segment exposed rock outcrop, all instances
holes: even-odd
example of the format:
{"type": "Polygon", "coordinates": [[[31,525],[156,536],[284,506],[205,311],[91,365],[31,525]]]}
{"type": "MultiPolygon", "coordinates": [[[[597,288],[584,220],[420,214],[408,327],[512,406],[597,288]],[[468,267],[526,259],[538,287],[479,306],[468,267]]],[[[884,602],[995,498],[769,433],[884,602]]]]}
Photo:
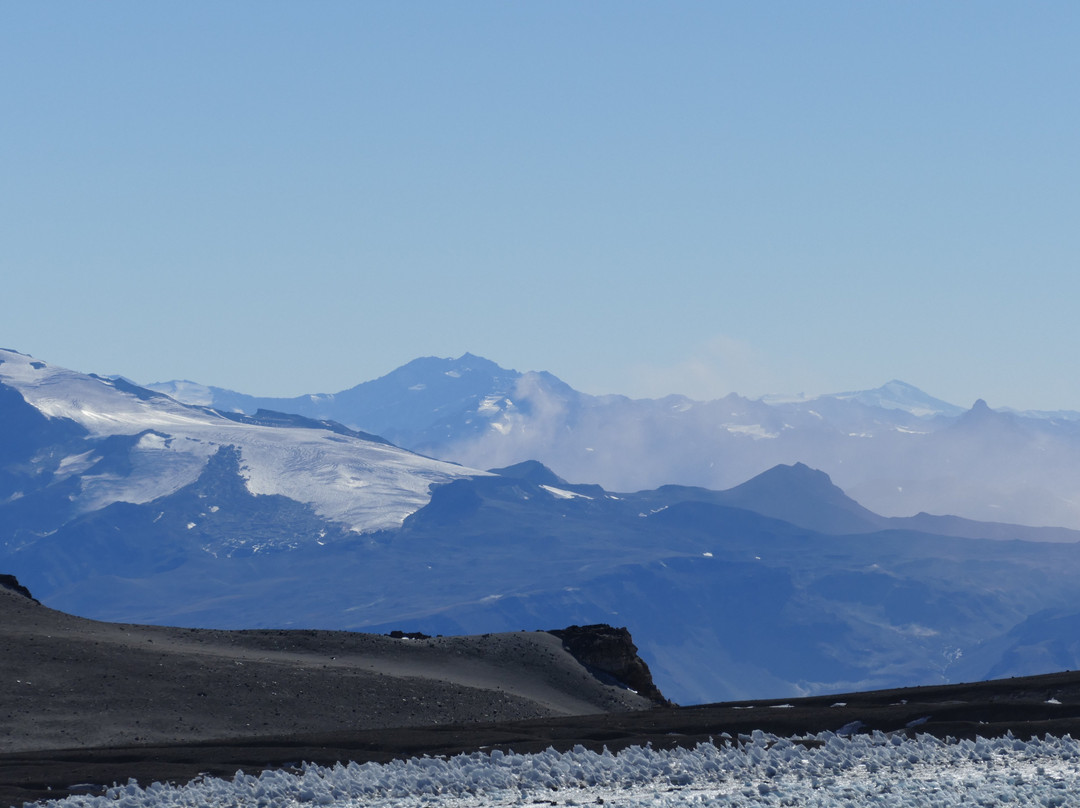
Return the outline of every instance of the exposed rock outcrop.
{"type": "Polygon", "coordinates": [[[561,639],[566,650],[601,681],[630,689],[649,699],[658,706],[676,706],[661,693],[655,684],[647,664],[640,657],[626,626],[617,628],[606,624],[595,624],[584,626],[571,626],[565,629],[548,630],[561,639]]]}
{"type": "Polygon", "coordinates": [[[34,598],[28,589],[20,583],[14,575],[6,574],[0,574],[0,587],[4,588],[17,593],[31,600],[36,603],[41,603],[35,598],[34,598]]]}
{"type": "Polygon", "coordinates": [[[394,630],[385,635],[386,636],[395,639],[423,640],[432,639],[430,635],[419,632],[409,632],[398,630],[394,630]]]}

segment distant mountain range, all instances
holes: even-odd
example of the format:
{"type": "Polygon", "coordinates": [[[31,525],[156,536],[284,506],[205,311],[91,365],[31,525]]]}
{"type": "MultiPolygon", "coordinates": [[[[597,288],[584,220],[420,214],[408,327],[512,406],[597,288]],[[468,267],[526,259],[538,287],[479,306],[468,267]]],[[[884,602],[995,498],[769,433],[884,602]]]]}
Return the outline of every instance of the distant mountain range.
{"type": "MultiPolygon", "coordinates": [[[[663,693],[681,703],[794,695],[963,680],[1080,667],[1073,629],[1080,621],[1080,533],[1067,529],[1035,528],[941,516],[884,517],[850,499],[826,474],[803,463],[779,464],[727,490],[670,484],[629,494],[567,481],[532,459],[483,471],[414,455],[375,436],[309,414],[227,413],[178,401],[128,382],[85,375],[9,351],[0,353],[0,572],[14,573],[48,606],[95,619],[220,628],[303,627],[470,634],[598,623],[629,626],[663,693]]],[[[507,413],[533,418],[543,397],[499,405],[456,386],[469,372],[453,368],[398,380],[427,401],[413,410],[416,419],[437,400],[457,402],[442,411],[444,428],[470,410],[477,434],[488,435],[507,413]],[[502,416],[477,417],[490,406],[502,416]]],[[[952,419],[942,430],[1007,436],[1006,423],[1027,430],[1027,420],[977,407],[952,419]]],[[[816,402],[815,413],[868,405],[839,400],[816,402]]],[[[552,377],[522,374],[546,390],[558,386],[552,377]]],[[[762,416],[780,405],[748,402],[762,416]]]]}
{"type": "Polygon", "coordinates": [[[479,468],[505,466],[530,459],[539,460],[569,480],[600,484],[610,491],[636,491],[670,483],[726,489],[779,464],[803,463],[824,471],[849,494],[875,512],[887,515],[952,514],[984,521],[1080,527],[1080,413],[994,411],[978,400],[969,410],[944,402],[898,380],[874,390],[827,395],[811,399],[768,397],[755,401],[734,394],[705,403],[678,396],[649,400],[581,394],[549,373],[509,371],[486,359],[468,354],[456,359],[420,358],[382,377],[338,393],[285,398],[258,398],[184,381],[149,385],[182,401],[251,414],[262,408],[333,420],[380,436],[419,453],[479,468]]]}

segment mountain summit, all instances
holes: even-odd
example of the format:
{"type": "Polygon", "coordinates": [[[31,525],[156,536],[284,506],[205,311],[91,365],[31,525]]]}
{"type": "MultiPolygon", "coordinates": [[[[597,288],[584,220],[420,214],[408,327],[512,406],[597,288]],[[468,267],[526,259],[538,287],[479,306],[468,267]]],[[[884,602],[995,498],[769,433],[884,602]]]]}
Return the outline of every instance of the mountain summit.
{"type": "Polygon", "coordinates": [[[856,401],[865,405],[890,410],[900,410],[921,418],[936,415],[956,416],[963,412],[962,408],[931,396],[910,384],[894,379],[882,386],[873,390],[834,394],[821,397],[856,401]]]}
{"type": "Polygon", "coordinates": [[[802,463],[791,465],[778,465],[742,484],[723,492],[725,502],[825,533],[843,534],[874,531],[887,522],[849,497],[823,472],[809,467],[802,463]]]}

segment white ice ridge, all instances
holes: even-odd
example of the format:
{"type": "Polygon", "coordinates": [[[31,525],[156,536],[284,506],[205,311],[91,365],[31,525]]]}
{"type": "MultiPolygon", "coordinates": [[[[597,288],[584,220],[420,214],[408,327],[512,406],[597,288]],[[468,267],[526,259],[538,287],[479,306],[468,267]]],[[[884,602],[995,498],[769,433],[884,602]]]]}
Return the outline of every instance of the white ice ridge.
{"type": "Polygon", "coordinates": [[[829,733],[788,740],[757,731],[732,740],[728,735],[690,749],[659,750],[634,746],[616,754],[590,752],[579,746],[562,754],[551,749],[539,754],[474,753],[446,759],[426,757],[388,763],[344,764],[327,767],[304,764],[296,774],[276,770],[254,775],[239,772],[230,780],[205,778],[179,787],[159,784],[114,786],[102,797],[75,796],[48,803],[60,808],[161,808],[217,805],[283,808],[310,804],[340,808],[508,806],[613,804],[641,808],[664,808],[684,805],[750,807],[790,805],[819,807],[843,805],[903,806],[1002,805],[1049,806],[1077,805],[1080,782],[1080,743],[1067,736],[1024,741],[1014,738],[941,741],[927,734],[909,738],[876,733],[846,737],[829,733]]]}

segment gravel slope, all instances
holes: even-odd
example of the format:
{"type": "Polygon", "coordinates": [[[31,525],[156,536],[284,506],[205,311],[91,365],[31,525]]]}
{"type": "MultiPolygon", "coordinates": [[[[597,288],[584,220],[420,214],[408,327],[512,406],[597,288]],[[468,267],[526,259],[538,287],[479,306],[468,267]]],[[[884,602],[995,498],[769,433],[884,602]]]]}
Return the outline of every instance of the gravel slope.
{"type": "Polygon", "coordinates": [[[191,743],[209,739],[498,721],[641,709],[652,705],[632,692],[599,682],[564,649],[559,639],[542,631],[415,640],[333,631],[214,631],[102,623],[55,612],[8,588],[0,588],[0,753],[132,744],[191,743]]]}

